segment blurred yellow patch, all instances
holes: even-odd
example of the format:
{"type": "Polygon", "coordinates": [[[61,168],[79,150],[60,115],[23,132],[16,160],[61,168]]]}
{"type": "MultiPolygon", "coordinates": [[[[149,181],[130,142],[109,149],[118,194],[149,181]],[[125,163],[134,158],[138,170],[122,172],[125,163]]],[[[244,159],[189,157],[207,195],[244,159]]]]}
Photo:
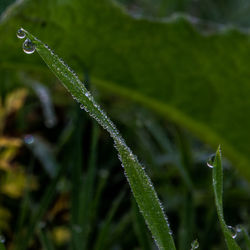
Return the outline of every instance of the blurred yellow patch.
{"type": "Polygon", "coordinates": [[[9,94],[6,99],[5,105],[6,113],[9,114],[14,112],[18,110],[23,106],[25,99],[27,95],[27,90],[25,89],[19,89],[9,94]]]}
{"type": "Polygon", "coordinates": [[[65,227],[61,226],[59,227],[55,227],[52,231],[52,235],[54,240],[57,245],[62,245],[68,242],[69,242],[70,238],[71,238],[71,234],[69,229],[65,227]]]}
{"type": "Polygon", "coordinates": [[[18,149],[22,144],[22,140],[18,138],[12,138],[4,137],[0,137],[0,168],[4,170],[9,171],[11,170],[11,162],[16,155],[18,149]]]}
{"type": "MultiPolygon", "coordinates": [[[[26,174],[23,169],[18,163],[14,161],[17,155],[19,149],[23,143],[20,138],[16,138],[8,137],[3,135],[3,130],[6,125],[6,119],[13,113],[19,110],[23,105],[28,92],[27,90],[22,88],[23,89],[18,89],[11,93],[9,93],[6,97],[4,102],[0,96],[0,168],[1,172],[0,179],[0,189],[1,195],[4,194],[12,198],[20,198],[24,194],[25,190],[36,189],[38,186],[36,179],[26,174]]],[[[9,211],[3,207],[0,207],[0,230],[6,231],[10,229],[9,222],[11,215],[9,211]]]]}
{"type": "Polygon", "coordinates": [[[19,171],[11,171],[7,172],[5,176],[2,178],[1,185],[1,192],[8,196],[12,198],[17,198],[21,197],[26,189],[31,190],[37,189],[38,185],[36,180],[34,177],[28,176],[23,171],[17,170],[19,171]]]}
{"type": "Polygon", "coordinates": [[[48,215],[48,219],[52,220],[57,214],[64,210],[68,210],[69,208],[69,200],[66,194],[66,197],[65,195],[61,195],[57,200],[52,208],[49,212],[48,215]]]}
{"type": "Polygon", "coordinates": [[[22,140],[18,138],[1,137],[0,137],[0,147],[20,147],[22,144],[22,140]]]}
{"type": "Polygon", "coordinates": [[[3,130],[5,122],[6,117],[12,113],[15,112],[20,109],[23,105],[28,92],[27,89],[21,88],[23,89],[18,89],[11,93],[7,95],[5,102],[4,104],[3,101],[1,97],[0,98],[0,137],[3,130]]]}
{"type": "Polygon", "coordinates": [[[11,147],[4,150],[4,151],[0,153],[0,168],[4,170],[9,171],[11,170],[11,162],[16,155],[17,151],[17,148],[11,147]]]}

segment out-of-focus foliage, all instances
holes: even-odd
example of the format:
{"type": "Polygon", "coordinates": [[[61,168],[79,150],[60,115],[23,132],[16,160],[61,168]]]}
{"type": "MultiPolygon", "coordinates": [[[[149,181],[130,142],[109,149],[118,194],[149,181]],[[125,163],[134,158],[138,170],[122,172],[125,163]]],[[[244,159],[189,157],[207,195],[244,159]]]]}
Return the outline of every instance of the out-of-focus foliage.
{"type": "MultiPolygon", "coordinates": [[[[11,115],[15,115],[24,104],[25,99],[27,95],[27,89],[19,89],[14,92],[7,95],[4,102],[0,97],[0,171],[1,169],[0,178],[0,194],[5,195],[12,198],[21,198],[26,190],[34,189],[38,186],[33,176],[27,176],[25,172],[24,167],[19,164],[15,159],[19,151],[23,144],[21,139],[17,137],[8,137],[3,134],[6,127],[7,120],[11,115]]],[[[0,207],[0,230],[10,230],[9,224],[9,220],[11,216],[10,212],[4,207],[0,207]]]]}
{"type": "Polygon", "coordinates": [[[0,51],[1,55],[0,68],[5,69],[9,74],[12,69],[28,69],[38,72],[43,70],[43,66],[36,56],[22,56],[22,52],[16,44],[14,33],[18,27],[22,26],[37,34],[51,46],[77,71],[85,70],[91,75],[93,83],[100,89],[132,99],[152,108],[166,117],[189,129],[203,140],[214,146],[221,143],[227,156],[231,159],[246,178],[250,178],[249,157],[248,129],[250,121],[246,112],[241,112],[250,108],[249,97],[250,88],[248,81],[250,77],[248,51],[250,47],[248,36],[234,30],[207,36],[202,35],[183,17],[170,22],[157,22],[145,20],[135,20],[109,1],[76,1],[65,1],[61,2],[44,0],[38,3],[31,1],[25,1],[12,9],[7,17],[3,18],[0,29],[0,34],[5,34],[0,43],[0,51]]]}
{"type": "MultiPolygon", "coordinates": [[[[242,228],[235,239],[242,249],[249,247],[249,212],[250,185],[238,175],[237,166],[245,178],[249,172],[249,120],[247,113],[249,106],[249,68],[248,1],[137,0],[119,0],[126,10],[122,10],[113,0],[51,0],[31,1],[23,0],[11,5],[12,1],[0,1],[0,12],[4,11],[0,23],[0,48],[1,142],[8,143],[0,148],[1,152],[9,150],[10,159],[2,164],[10,167],[13,174],[8,180],[19,179],[10,183],[19,197],[0,192],[0,240],[4,239],[7,249],[96,249],[101,245],[103,249],[155,249],[151,236],[139,211],[133,201],[111,141],[105,132],[94,124],[65,91],[36,54],[28,55],[23,53],[20,42],[16,37],[16,31],[21,26],[36,34],[51,47],[74,69],[94,96],[115,122],[124,137],[145,167],[166,210],[177,248],[181,250],[190,249],[193,241],[197,239],[201,249],[225,249],[226,245],[217,218],[211,182],[211,170],[205,164],[212,151],[205,142],[215,147],[222,143],[223,155],[233,160],[233,164],[223,158],[224,172],[224,217],[229,226],[242,228]],[[7,115],[6,100],[12,95],[17,103],[22,102],[20,108],[7,115]],[[246,33],[225,29],[232,24],[246,33]],[[33,176],[38,188],[30,190],[33,176]],[[178,18],[177,12],[190,16],[178,18]],[[199,140],[188,132],[186,128],[198,136],[199,140]],[[25,92],[25,102],[19,89],[25,92]],[[47,114],[54,116],[52,124],[47,114]],[[29,189],[24,179],[31,185],[29,189]]],[[[4,184],[8,185],[6,170],[0,169],[0,188],[4,184]]]]}
{"type": "Polygon", "coordinates": [[[0,13],[1,15],[3,11],[4,12],[8,6],[12,4],[14,1],[15,0],[2,0],[0,3],[0,13]]]}
{"type": "Polygon", "coordinates": [[[201,29],[200,31],[215,30],[221,27],[225,27],[231,25],[244,30],[249,28],[250,22],[248,15],[249,15],[250,1],[248,0],[241,0],[237,1],[231,0],[186,0],[157,0],[153,1],[149,0],[115,0],[123,5],[133,16],[141,16],[153,18],[165,18],[178,13],[186,14],[190,16],[192,21],[197,24],[201,29]],[[204,23],[202,26],[198,25],[204,23]],[[199,18],[200,22],[197,22],[199,18]]]}

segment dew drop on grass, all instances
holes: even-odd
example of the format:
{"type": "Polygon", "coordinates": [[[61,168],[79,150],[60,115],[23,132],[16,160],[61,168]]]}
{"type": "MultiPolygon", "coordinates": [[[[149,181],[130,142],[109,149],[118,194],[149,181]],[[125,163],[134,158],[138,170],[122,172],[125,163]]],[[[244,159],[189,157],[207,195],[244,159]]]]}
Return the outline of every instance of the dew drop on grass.
{"type": "Polygon", "coordinates": [[[195,240],[191,243],[191,250],[198,249],[199,247],[199,243],[197,239],[195,240]]]}
{"type": "Polygon", "coordinates": [[[22,28],[18,29],[18,30],[16,34],[19,39],[21,39],[25,38],[26,35],[23,29],[22,28]]]}
{"type": "Polygon", "coordinates": [[[80,106],[80,109],[84,109],[84,105],[82,103],[80,106]]]}
{"type": "Polygon", "coordinates": [[[26,54],[30,54],[34,53],[35,49],[35,45],[32,43],[30,39],[26,39],[23,44],[23,50],[26,54]]]}
{"type": "Polygon", "coordinates": [[[236,228],[231,226],[227,226],[230,232],[233,239],[235,239],[237,236],[237,232],[236,228]]]}
{"type": "Polygon", "coordinates": [[[210,168],[211,168],[215,167],[213,166],[215,157],[215,154],[212,154],[209,158],[207,162],[207,166],[210,168]]]}

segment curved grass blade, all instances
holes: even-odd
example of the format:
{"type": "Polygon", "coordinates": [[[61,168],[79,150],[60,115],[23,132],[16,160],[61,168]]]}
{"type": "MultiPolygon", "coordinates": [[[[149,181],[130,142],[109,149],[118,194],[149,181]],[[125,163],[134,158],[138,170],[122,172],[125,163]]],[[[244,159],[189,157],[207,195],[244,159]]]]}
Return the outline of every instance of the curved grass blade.
{"type": "Polygon", "coordinates": [[[212,172],[213,178],[213,188],[214,190],[216,207],[219,219],[226,243],[229,250],[235,250],[240,249],[240,248],[236,242],[233,235],[232,234],[224,219],[223,210],[223,171],[221,161],[221,153],[220,146],[217,150],[214,161],[213,162],[213,174],[212,172]]]}
{"type": "Polygon", "coordinates": [[[72,95],[74,99],[80,103],[80,107],[84,109],[104,128],[108,131],[114,142],[119,154],[120,159],[124,168],[126,176],[130,185],[137,203],[152,234],[160,250],[161,249],[175,249],[174,243],[169,226],[162,207],[151,182],[144,170],[123,139],[113,123],[107,116],[95,101],[90,93],[76,75],[49,47],[25,30],[23,30],[26,36],[35,46],[36,50],[48,66],[66,88],[72,95]]]}

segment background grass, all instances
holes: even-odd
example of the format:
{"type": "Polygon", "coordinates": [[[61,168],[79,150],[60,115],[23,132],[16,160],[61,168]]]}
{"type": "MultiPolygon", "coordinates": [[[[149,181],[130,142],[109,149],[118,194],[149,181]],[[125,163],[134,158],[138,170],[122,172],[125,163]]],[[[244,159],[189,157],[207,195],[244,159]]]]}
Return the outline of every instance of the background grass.
{"type": "MultiPolygon", "coordinates": [[[[248,105],[248,36],[234,32],[207,37],[203,33],[218,31],[218,23],[233,24],[240,28],[248,28],[247,8],[241,11],[244,0],[236,6],[231,3],[206,1],[206,5],[184,1],[172,3],[172,7],[164,7],[164,1],[159,1],[157,6],[151,1],[123,1],[130,15],[146,18],[168,17],[177,10],[200,17],[207,22],[193,26],[187,21],[177,21],[168,26],[168,32],[175,30],[172,44],[168,49],[169,69],[155,67],[155,51],[159,46],[148,49],[145,54],[152,54],[151,61],[143,57],[142,72],[138,71],[138,51],[133,50],[127,60],[120,56],[127,47],[123,36],[119,37],[124,43],[114,47],[108,26],[112,20],[115,30],[120,30],[108,5],[99,12],[106,18],[101,24],[96,14],[86,23],[85,29],[78,29],[87,19],[87,14],[101,9],[100,2],[77,18],[79,22],[72,28],[70,15],[79,7],[76,0],[71,6],[56,6],[55,1],[42,1],[41,10],[28,1],[23,7],[17,7],[8,19],[2,19],[0,27],[0,60],[0,91],[1,95],[0,116],[0,200],[0,228],[7,249],[79,249],[83,243],[86,249],[155,249],[156,247],[131,194],[111,140],[106,132],[98,127],[72,99],[36,55],[24,55],[14,32],[24,23],[40,36],[77,71],[81,78],[117,125],[121,133],[146,169],[167,212],[177,249],[191,249],[192,241],[198,238],[200,249],[226,249],[225,241],[217,215],[211,178],[212,170],[206,166],[207,158],[216,151],[201,134],[190,133],[190,128],[167,115],[166,108],[152,100],[152,91],[158,96],[156,85],[160,82],[163,90],[162,97],[165,101],[165,91],[171,94],[173,89],[178,89],[171,102],[182,106],[191,118],[201,117],[206,125],[213,109],[216,114],[214,122],[223,140],[228,134],[241,153],[246,155],[249,148],[247,115],[248,105]],[[196,46],[186,38],[199,37],[200,48],[195,55],[203,61],[198,68],[202,75],[198,78],[193,68],[189,68],[191,59],[187,57],[185,63],[181,61],[196,46]],[[221,67],[213,67],[206,71],[206,61],[213,60],[202,53],[204,40],[218,48],[216,61],[221,67]],[[203,91],[204,85],[216,87],[216,95],[203,91]],[[48,126],[48,118],[52,114],[54,124],[48,126]],[[40,93],[35,86],[45,86],[40,93]],[[190,71],[190,78],[183,78],[190,71]],[[195,82],[193,89],[187,88],[195,82]],[[65,19],[60,26],[62,15],[65,19]],[[216,25],[209,24],[216,21],[216,25]]],[[[237,235],[236,240],[242,249],[249,249],[249,212],[250,188],[243,171],[241,176],[237,170],[239,156],[231,158],[230,149],[223,159],[224,173],[224,217],[227,224],[234,227],[238,224],[244,228],[237,235]]],[[[156,37],[145,28],[146,37],[156,37]]],[[[90,5],[91,1],[83,1],[85,7],[90,5]]],[[[11,3],[6,1],[2,11],[11,3]]],[[[211,136],[206,129],[202,135],[211,136]]],[[[170,1],[165,1],[165,6],[169,6],[170,1]]],[[[222,139],[222,152],[225,156],[222,139]]],[[[125,24],[130,24],[125,17],[125,24]]],[[[136,38],[137,32],[131,37],[136,38]]]]}

